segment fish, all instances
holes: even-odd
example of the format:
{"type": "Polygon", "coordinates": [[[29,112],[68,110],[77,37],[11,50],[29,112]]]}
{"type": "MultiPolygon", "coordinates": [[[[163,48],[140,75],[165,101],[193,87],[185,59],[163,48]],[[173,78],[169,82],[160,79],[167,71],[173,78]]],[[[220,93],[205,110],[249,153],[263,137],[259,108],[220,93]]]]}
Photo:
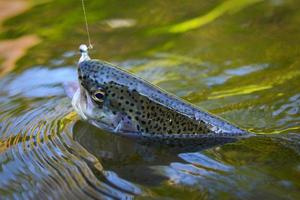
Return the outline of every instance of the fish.
{"type": "Polygon", "coordinates": [[[232,124],[223,119],[203,110],[192,104],[125,70],[117,66],[107,62],[95,59],[90,59],[87,53],[87,48],[81,49],[81,57],[78,64],[78,81],[79,85],[72,99],[72,105],[83,120],[87,121],[97,127],[113,133],[133,137],[137,137],[163,139],[199,139],[203,139],[247,137],[253,134],[232,124]]]}

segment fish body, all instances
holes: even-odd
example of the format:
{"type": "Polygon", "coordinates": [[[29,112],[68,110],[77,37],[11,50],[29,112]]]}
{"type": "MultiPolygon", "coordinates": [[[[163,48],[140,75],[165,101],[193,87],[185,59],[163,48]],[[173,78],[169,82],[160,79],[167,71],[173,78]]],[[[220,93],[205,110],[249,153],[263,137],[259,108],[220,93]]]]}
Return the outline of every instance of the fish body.
{"type": "Polygon", "coordinates": [[[129,72],[109,63],[98,60],[85,59],[78,63],[78,77],[80,85],[73,98],[72,103],[76,110],[82,118],[88,121],[98,127],[117,134],[139,137],[156,138],[210,138],[226,138],[248,136],[252,134],[220,118],[200,109],[189,103],[134,75],[129,72]]]}

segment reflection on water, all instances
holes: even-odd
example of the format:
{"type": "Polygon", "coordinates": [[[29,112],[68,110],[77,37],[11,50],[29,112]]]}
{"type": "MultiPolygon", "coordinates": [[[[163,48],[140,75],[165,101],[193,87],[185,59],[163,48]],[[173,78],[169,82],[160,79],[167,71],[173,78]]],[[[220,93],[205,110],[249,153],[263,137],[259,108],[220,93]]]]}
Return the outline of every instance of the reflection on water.
{"type": "MultiPolygon", "coordinates": [[[[202,16],[197,17],[193,19],[190,19],[186,21],[173,25],[169,26],[171,27],[161,28],[158,31],[159,32],[163,31],[167,31],[173,33],[179,33],[188,31],[194,29],[198,28],[212,22],[212,21],[225,14],[225,13],[229,13],[231,14],[241,10],[242,9],[252,4],[262,1],[263,0],[228,0],[226,1],[210,11],[206,14],[202,16]]],[[[153,32],[157,32],[156,30],[153,32]]]]}
{"type": "Polygon", "coordinates": [[[91,56],[113,62],[197,105],[225,118],[246,129],[256,132],[259,136],[228,143],[217,141],[196,142],[192,140],[175,146],[162,144],[158,142],[134,140],[107,133],[79,120],[63,90],[63,84],[69,81],[76,81],[76,63],[78,59],[77,46],[87,40],[82,22],[80,2],[72,0],[56,1],[34,1],[32,8],[17,16],[6,20],[2,25],[0,35],[0,49],[8,50],[2,45],[9,40],[15,42],[27,35],[34,35],[41,40],[35,47],[28,50],[34,43],[25,48],[15,45],[13,49],[20,53],[8,65],[6,56],[17,55],[12,51],[5,51],[0,60],[2,76],[0,82],[0,199],[123,199],[142,198],[163,199],[300,199],[300,113],[299,54],[300,30],[298,25],[300,4],[296,0],[280,1],[242,1],[230,0],[222,2],[218,1],[149,1],[142,4],[138,1],[123,3],[119,1],[86,1],[94,46],[91,56]]]}

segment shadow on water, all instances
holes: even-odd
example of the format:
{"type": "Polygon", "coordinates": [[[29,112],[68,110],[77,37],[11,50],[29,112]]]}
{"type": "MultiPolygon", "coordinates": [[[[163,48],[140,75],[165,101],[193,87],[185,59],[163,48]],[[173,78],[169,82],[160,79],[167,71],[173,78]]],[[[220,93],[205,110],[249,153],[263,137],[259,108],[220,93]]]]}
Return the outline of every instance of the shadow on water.
{"type": "Polygon", "coordinates": [[[156,196],[164,196],[166,191],[171,191],[180,186],[178,193],[179,197],[188,187],[191,195],[195,189],[202,199],[209,193],[211,197],[219,198],[225,193],[230,198],[272,198],[284,197],[285,192],[290,191],[289,197],[294,198],[298,198],[298,192],[299,164],[300,160],[299,147],[300,138],[296,135],[280,135],[268,136],[260,135],[230,143],[225,144],[215,143],[210,145],[193,147],[190,152],[186,148],[172,147],[164,144],[152,145],[143,141],[135,140],[114,135],[102,131],[82,121],[77,121],[73,128],[73,137],[78,142],[101,162],[106,170],[112,171],[126,180],[152,190],[152,193],[156,196]]]}
{"type": "Polygon", "coordinates": [[[226,140],[222,139],[218,140],[210,140],[212,139],[198,141],[198,142],[192,139],[180,142],[180,143],[166,143],[162,140],[136,139],[124,137],[105,132],[85,122],[79,121],[74,125],[73,132],[73,138],[103,163],[104,168],[107,166],[117,172],[120,176],[132,181],[142,184],[147,184],[154,185],[164,180],[163,176],[153,175],[150,166],[157,165],[167,165],[172,162],[178,162],[182,159],[177,155],[183,152],[200,151],[230,142],[236,141],[236,139],[230,139],[226,140]]]}

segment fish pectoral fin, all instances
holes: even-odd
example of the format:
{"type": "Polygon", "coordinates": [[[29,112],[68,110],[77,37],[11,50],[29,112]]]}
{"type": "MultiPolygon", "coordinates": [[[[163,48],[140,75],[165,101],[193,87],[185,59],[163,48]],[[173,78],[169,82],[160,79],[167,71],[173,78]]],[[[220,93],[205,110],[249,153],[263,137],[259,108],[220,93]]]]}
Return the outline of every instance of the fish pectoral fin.
{"type": "Polygon", "coordinates": [[[123,126],[123,120],[120,120],[118,124],[113,131],[115,133],[116,133],[120,132],[123,126]]]}
{"type": "Polygon", "coordinates": [[[126,132],[136,132],[137,130],[133,123],[132,122],[132,121],[127,118],[122,118],[117,125],[114,130],[115,133],[126,132]]]}

